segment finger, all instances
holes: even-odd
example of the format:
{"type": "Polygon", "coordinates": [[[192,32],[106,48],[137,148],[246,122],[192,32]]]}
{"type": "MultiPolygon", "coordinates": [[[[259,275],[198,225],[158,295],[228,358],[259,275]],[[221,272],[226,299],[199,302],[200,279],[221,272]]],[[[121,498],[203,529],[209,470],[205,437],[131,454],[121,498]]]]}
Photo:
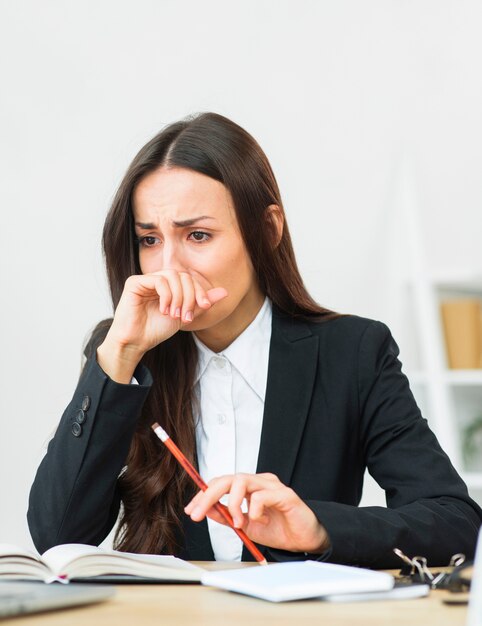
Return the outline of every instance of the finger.
{"type": "Polygon", "coordinates": [[[184,511],[189,515],[193,509],[194,508],[196,507],[203,493],[203,491],[199,491],[184,508],[184,511]]]}
{"type": "Polygon", "coordinates": [[[263,473],[260,473],[256,475],[273,483],[282,484],[280,480],[277,475],[276,475],[272,473],[267,472],[263,473]]]}
{"type": "Polygon", "coordinates": [[[196,291],[196,302],[200,308],[207,309],[220,300],[226,297],[228,293],[226,289],[220,287],[209,289],[206,291],[198,281],[194,280],[194,283],[196,291]]]}
{"type": "Polygon", "coordinates": [[[183,272],[179,274],[182,287],[183,297],[181,312],[181,318],[184,323],[189,323],[193,320],[194,310],[196,302],[194,282],[192,277],[187,273],[183,272]]]}
{"type": "Polygon", "coordinates": [[[193,278],[193,282],[195,290],[195,294],[196,302],[199,307],[203,309],[207,309],[211,306],[211,302],[209,298],[206,290],[200,283],[197,279],[193,278]]]}
{"type": "Polygon", "coordinates": [[[172,297],[172,292],[169,286],[167,279],[163,276],[159,276],[155,278],[154,287],[159,297],[159,309],[162,315],[168,314],[170,308],[172,297]]]}
{"type": "Polygon", "coordinates": [[[207,511],[207,517],[208,517],[214,521],[225,526],[230,526],[230,525],[224,516],[214,507],[213,507],[207,511]]]}
{"type": "Polygon", "coordinates": [[[290,488],[283,486],[277,489],[266,489],[257,491],[251,495],[248,516],[251,521],[260,521],[266,517],[266,509],[272,508],[285,510],[291,503],[293,493],[290,488]]]}
{"type": "Polygon", "coordinates": [[[163,275],[156,275],[151,274],[147,275],[131,275],[126,281],[123,295],[139,296],[143,299],[158,299],[160,312],[164,313],[166,308],[170,305],[172,295],[169,287],[169,283],[163,275]]]}
{"type": "MultiPolygon", "coordinates": [[[[233,482],[237,478],[245,481],[245,486],[240,488],[244,493],[243,497],[247,497],[258,490],[276,488],[283,485],[277,478],[273,479],[272,475],[265,476],[261,474],[239,474],[237,475],[228,475],[216,478],[210,481],[207,490],[197,495],[195,504],[189,510],[189,514],[194,521],[199,521],[207,515],[208,510],[226,494],[230,494],[233,482]]],[[[236,511],[236,518],[243,524],[244,518],[238,503],[238,511],[236,511]]]]}
{"type": "Polygon", "coordinates": [[[245,475],[236,475],[233,480],[229,494],[229,499],[228,508],[233,520],[234,524],[237,528],[241,528],[244,522],[244,515],[241,508],[246,496],[246,486],[247,480],[245,475]]]}
{"type": "Polygon", "coordinates": [[[160,272],[141,275],[132,275],[126,280],[125,291],[133,295],[141,297],[143,299],[155,299],[156,293],[159,300],[159,309],[162,314],[169,314],[172,297],[172,293],[168,280],[164,274],[160,272]]]}
{"type": "MultiPolygon", "coordinates": [[[[207,516],[215,521],[224,525],[229,525],[225,517],[213,506],[206,513],[207,516]]],[[[201,491],[192,498],[192,500],[185,506],[184,511],[189,516],[191,512],[197,505],[197,503],[204,492],[201,491]]],[[[217,504],[227,510],[227,507],[226,507],[220,503],[217,504]]],[[[199,519],[195,521],[200,521],[199,519]]]]}
{"type": "Polygon", "coordinates": [[[172,297],[168,314],[175,319],[181,319],[181,315],[183,299],[183,290],[179,272],[172,270],[166,270],[164,275],[168,282],[172,295],[172,297]]]}
{"type": "MultiPolygon", "coordinates": [[[[197,507],[200,502],[202,502],[203,498],[204,491],[199,491],[184,508],[184,511],[188,514],[190,514],[193,509],[197,507]]],[[[219,505],[222,506],[227,510],[226,506],[217,501],[218,502],[215,502],[213,506],[217,504],[221,504],[219,505]]]]}
{"type": "Polygon", "coordinates": [[[225,298],[228,294],[227,290],[221,287],[216,287],[218,288],[214,288],[207,291],[207,296],[210,302],[210,304],[214,304],[219,301],[225,298]]]}
{"type": "Polygon", "coordinates": [[[220,477],[214,479],[209,482],[208,487],[205,492],[200,492],[191,502],[189,506],[188,513],[194,521],[199,521],[207,515],[208,510],[212,508],[225,494],[229,493],[230,488],[233,477],[231,474],[226,476],[220,477]]]}
{"type": "MultiPolygon", "coordinates": [[[[249,477],[251,486],[255,482],[258,486],[262,480],[265,488],[269,485],[284,486],[279,480],[276,475],[269,473],[263,473],[252,475],[248,474],[228,475],[212,479],[209,484],[208,488],[212,488],[219,485],[222,491],[228,484],[233,484],[236,477],[242,477],[244,481],[249,477]]],[[[185,512],[189,514],[192,509],[204,498],[205,491],[200,490],[196,494],[185,507],[185,512]]],[[[245,497],[249,500],[251,494],[245,493],[243,497],[245,497]]]]}
{"type": "MultiPolygon", "coordinates": [[[[181,312],[183,293],[179,272],[172,270],[162,270],[154,273],[136,276],[138,284],[146,290],[155,289],[158,293],[160,297],[160,302],[159,307],[162,313],[178,319],[181,317],[181,312]]],[[[140,294],[145,296],[147,294],[140,294]]]]}

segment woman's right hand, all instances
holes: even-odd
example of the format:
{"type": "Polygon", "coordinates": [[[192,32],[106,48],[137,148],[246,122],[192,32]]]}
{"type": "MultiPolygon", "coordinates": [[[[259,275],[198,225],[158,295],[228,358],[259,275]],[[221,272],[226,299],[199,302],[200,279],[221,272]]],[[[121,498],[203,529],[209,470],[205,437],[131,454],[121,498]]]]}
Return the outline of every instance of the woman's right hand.
{"type": "Polygon", "coordinates": [[[228,292],[223,288],[207,288],[202,286],[198,278],[189,273],[169,269],[151,273],[131,276],[126,280],[123,292],[115,312],[113,322],[104,341],[97,350],[97,358],[100,366],[109,377],[119,383],[129,384],[135,369],[142,357],[146,352],[169,338],[182,328],[186,327],[201,313],[226,296],[228,292]]]}

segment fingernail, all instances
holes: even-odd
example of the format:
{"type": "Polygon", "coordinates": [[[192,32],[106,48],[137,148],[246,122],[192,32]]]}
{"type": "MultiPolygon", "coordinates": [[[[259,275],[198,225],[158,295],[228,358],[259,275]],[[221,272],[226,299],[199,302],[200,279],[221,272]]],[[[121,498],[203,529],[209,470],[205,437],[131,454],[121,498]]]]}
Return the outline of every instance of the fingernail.
{"type": "Polygon", "coordinates": [[[170,307],[169,306],[167,307],[166,308],[164,312],[164,315],[169,315],[170,311],[170,307]]]}
{"type": "Polygon", "coordinates": [[[203,298],[203,304],[207,305],[211,305],[211,303],[209,299],[207,298],[203,298]]]}
{"type": "Polygon", "coordinates": [[[192,510],[190,515],[192,519],[197,518],[195,517],[200,517],[201,513],[200,509],[197,507],[192,510]]]}
{"type": "Polygon", "coordinates": [[[185,319],[186,321],[191,322],[193,319],[193,313],[191,311],[187,311],[185,315],[185,319]]]}
{"type": "Polygon", "coordinates": [[[178,306],[178,308],[176,308],[175,312],[175,316],[176,318],[180,318],[181,316],[181,310],[178,306]]]}

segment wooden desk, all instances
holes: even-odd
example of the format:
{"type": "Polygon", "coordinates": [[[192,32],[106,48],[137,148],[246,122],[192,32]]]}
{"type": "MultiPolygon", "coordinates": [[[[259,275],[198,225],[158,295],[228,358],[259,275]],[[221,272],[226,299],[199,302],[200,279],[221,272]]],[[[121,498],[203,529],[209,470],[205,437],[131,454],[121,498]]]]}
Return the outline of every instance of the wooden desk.
{"type": "MultiPolygon", "coordinates": [[[[257,626],[276,625],[297,626],[301,624],[325,624],[331,626],[426,626],[432,624],[439,626],[465,626],[467,611],[466,606],[448,606],[442,603],[442,598],[449,592],[431,591],[429,597],[410,600],[375,601],[359,603],[325,603],[316,600],[277,604],[199,585],[118,585],[116,595],[112,600],[99,604],[1,621],[2,626],[67,626],[82,626],[86,624],[106,626],[159,626],[166,625],[187,626],[257,626]]],[[[209,567],[223,568],[227,565],[216,563],[209,567]]]]}

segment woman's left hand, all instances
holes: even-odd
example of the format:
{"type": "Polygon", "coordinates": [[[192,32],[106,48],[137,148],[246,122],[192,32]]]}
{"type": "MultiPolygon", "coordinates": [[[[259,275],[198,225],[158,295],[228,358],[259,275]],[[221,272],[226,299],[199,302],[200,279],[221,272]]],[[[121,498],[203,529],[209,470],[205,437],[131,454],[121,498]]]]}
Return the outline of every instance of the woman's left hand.
{"type": "Polygon", "coordinates": [[[309,507],[305,504],[293,490],[285,485],[274,474],[239,474],[222,476],[211,480],[206,491],[199,492],[184,509],[193,521],[200,521],[207,516],[215,521],[227,525],[225,520],[214,507],[215,503],[228,493],[229,501],[227,507],[237,528],[241,528],[254,542],[270,547],[296,552],[321,553],[330,546],[328,534],[309,507]],[[244,498],[248,504],[247,514],[240,509],[244,498]]]}

